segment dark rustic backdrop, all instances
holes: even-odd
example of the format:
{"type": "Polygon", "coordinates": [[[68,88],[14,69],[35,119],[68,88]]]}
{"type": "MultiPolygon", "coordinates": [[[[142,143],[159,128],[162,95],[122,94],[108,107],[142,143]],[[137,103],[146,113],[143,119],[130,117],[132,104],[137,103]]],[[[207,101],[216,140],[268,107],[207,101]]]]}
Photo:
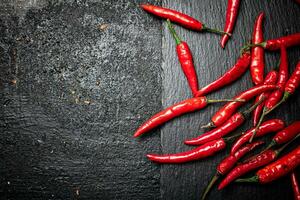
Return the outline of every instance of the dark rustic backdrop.
{"type": "MultiPolygon", "coordinates": [[[[139,139],[133,139],[134,130],[150,116],[161,109],[191,96],[185,79],[181,71],[175,52],[175,44],[164,23],[160,20],[142,11],[137,5],[146,2],[161,5],[185,12],[203,21],[208,27],[223,28],[227,1],[195,0],[191,1],[179,0],[155,0],[149,1],[133,0],[0,0],[0,7],[0,194],[0,199],[197,199],[208,181],[213,174],[216,164],[227,152],[222,153],[212,158],[181,165],[159,165],[152,163],[145,158],[145,153],[172,153],[191,149],[182,143],[184,139],[196,136],[201,132],[199,125],[208,122],[209,117],[222,105],[213,105],[202,111],[180,117],[139,139]]],[[[175,27],[181,37],[189,43],[194,56],[200,86],[207,84],[222,74],[236,61],[241,46],[250,38],[255,18],[260,11],[265,11],[266,15],[264,26],[265,38],[272,38],[300,31],[300,7],[292,0],[261,1],[253,0],[245,0],[241,2],[240,12],[233,36],[223,51],[219,45],[220,36],[213,34],[192,32],[177,26],[175,27]]],[[[220,192],[215,190],[209,195],[210,199],[292,199],[292,191],[288,177],[264,186],[244,184],[235,184],[220,192]]],[[[300,118],[299,110],[300,92],[289,99],[288,103],[280,107],[277,112],[269,117],[280,117],[288,122],[300,118]]],[[[210,95],[211,98],[229,97],[251,86],[249,72],[233,85],[210,95]]],[[[300,57],[299,47],[289,49],[290,73],[300,57]]],[[[279,53],[266,53],[266,64],[268,70],[274,68],[279,58],[279,53]]],[[[247,123],[242,129],[247,129],[247,123]]]]}

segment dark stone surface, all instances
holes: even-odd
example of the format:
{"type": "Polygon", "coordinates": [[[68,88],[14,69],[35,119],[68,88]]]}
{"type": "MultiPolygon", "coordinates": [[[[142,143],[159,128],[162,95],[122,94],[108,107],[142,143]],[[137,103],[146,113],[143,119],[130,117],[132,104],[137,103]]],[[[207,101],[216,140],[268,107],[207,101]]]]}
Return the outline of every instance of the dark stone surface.
{"type": "MultiPolygon", "coordinates": [[[[164,23],[142,11],[137,6],[141,1],[118,0],[114,1],[90,0],[27,0],[2,0],[0,4],[0,155],[0,199],[198,199],[206,183],[214,173],[216,163],[224,156],[226,152],[204,160],[181,165],[157,165],[150,162],[145,158],[145,154],[151,152],[173,153],[191,149],[181,143],[187,138],[199,135],[199,125],[207,122],[209,117],[222,105],[212,105],[202,111],[183,116],[137,140],[132,138],[134,130],[144,121],[162,108],[190,97],[190,92],[179,65],[175,52],[175,45],[164,23]]],[[[265,38],[271,38],[300,31],[300,6],[289,0],[265,1],[250,0],[241,2],[241,9],[233,37],[223,51],[219,45],[219,35],[192,32],[177,26],[175,28],[184,40],[188,42],[193,53],[201,87],[225,72],[237,59],[240,48],[251,36],[253,23],[260,10],[266,11],[265,30],[265,38]]],[[[235,184],[220,192],[215,189],[210,195],[210,199],[292,199],[292,192],[288,178],[284,178],[279,181],[263,186],[244,184],[235,184]]],[[[222,28],[226,9],[226,1],[211,1],[153,0],[147,2],[157,4],[180,10],[198,18],[210,27],[222,28]]],[[[299,112],[300,94],[298,93],[268,118],[279,117],[289,122],[300,118],[299,112]]],[[[251,86],[249,72],[233,85],[208,96],[212,98],[229,97],[251,86]]],[[[299,47],[288,49],[291,73],[300,55],[299,47]]],[[[267,69],[272,69],[277,63],[279,56],[278,51],[266,54],[267,69]]],[[[245,130],[250,124],[246,123],[240,130],[245,130]]]]}
{"type": "MultiPolygon", "coordinates": [[[[205,85],[216,79],[233,65],[238,57],[241,46],[251,37],[254,20],[260,11],[265,11],[266,16],[264,24],[265,38],[273,38],[291,33],[300,32],[300,26],[299,22],[300,14],[300,6],[292,1],[283,0],[273,1],[264,1],[249,0],[242,1],[238,18],[233,37],[228,43],[224,50],[219,46],[220,36],[208,33],[198,33],[187,30],[178,26],[175,27],[182,39],[188,42],[194,57],[194,62],[197,70],[200,87],[205,85]]],[[[161,168],[161,185],[162,199],[199,199],[201,193],[208,182],[215,172],[215,168],[217,164],[227,153],[223,152],[215,156],[204,160],[180,165],[163,165],[161,168]]],[[[185,139],[195,137],[204,130],[199,130],[199,125],[206,124],[211,116],[222,104],[211,105],[204,110],[178,118],[167,124],[161,129],[162,153],[172,153],[179,152],[191,149],[192,148],[182,144],[185,139]]],[[[163,68],[164,76],[162,81],[163,85],[163,108],[191,96],[187,83],[181,71],[175,52],[175,44],[164,23],[163,26],[163,68]]],[[[264,199],[292,199],[292,191],[290,185],[289,178],[274,183],[262,186],[247,184],[234,184],[220,192],[214,189],[209,196],[209,199],[241,199],[245,200],[264,199]]],[[[199,19],[209,27],[216,28],[222,28],[224,23],[224,18],[227,5],[226,1],[218,1],[204,0],[198,1],[164,0],[163,5],[189,14],[199,19]]],[[[270,115],[269,118],[276,116],[290,122],[296,119],[300,119],[299,110],[300,98],[300,92],[289,100],[288,103],[280,107],[275,114],[270,115]]],[[[244,90],[252,85],[249,71],[242,78],[232,85],[210,95],[209,98],[221,98],[232,97],[240,91],[244,90]]],[[[291,73],[300,56],[299,47],[288,49],[291,73]]],[[[278,52],[266,53],[266,65],[268,70],[274,68],[278,62],[279,56],[278,52]]],[[[246,123],[240,130],[247,130],[250,124],[246,123]]]]}
{"type": "Polygon", "coordinates": [[[1,199],[159,199],[160,181],[159,167],[148,161],[144,156],[149,150],[160,151],[158,131],[140,143],[131,137],[136,127],[153,113],[161,109],[161,37],[160,22],[152,19],[138,8],[139,1],[59,1],[46,2],[29,1],[2,2],[0,28],[0,66],[1,76],[0,153],[1,157],[0,170],[1,178],[0,192],[1,199]]]}

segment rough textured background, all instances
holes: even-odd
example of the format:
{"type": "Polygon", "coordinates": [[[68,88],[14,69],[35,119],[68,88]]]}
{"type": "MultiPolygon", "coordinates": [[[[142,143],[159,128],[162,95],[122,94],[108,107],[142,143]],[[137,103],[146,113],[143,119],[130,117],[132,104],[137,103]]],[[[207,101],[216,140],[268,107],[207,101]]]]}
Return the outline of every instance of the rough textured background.
{"type": "Polygon", "coordinates": [[[153,113],[161,109],[161,39],[160,22],[148,17],[137,6],[139,1],[44,1],[15,1],[1,2],[0,35],[1,106],[0,123],[0,153],[2,160],[0,167],[1,184],[0,188],[1,198],[10,199],[159,199],[159,168],[148,161],[144,156],[148,151],[160,151],[158,132],[144,139],[142,145],[131,137],[136,127],[153,113]]]}
{"type": "MultiPolygon", "coordinates": [[[[181,165],[167,165],[159,166],[148,161],[144,156],[147,152],[170,153],[191,149],[181,143],[186,139],[199,135],[199,125],[207,122],[209,117],[222,105],[213,105],[202,111],[178,118],[138,140],[132,138],[133,131],[144,121],[162,108],[184,99],[190,97],[189,89],[180,69],[175,52],[175,44],[166,28],[166,24],[140,10],[136,5],[146,1],[111,0],[1,0],[0,5],[0,154],[2,160],[0,164],[0,199],[197,199],[213,173],[217,162],[224,156],[225,152],[208,159],[181,165]]],[[[266,11],[265,30],[265,39],[300,31],[300,7],[291,0],[263,1],[248,0],[242,1],[238,20],[234,33],[225,50],[220,49],[218,35],[192,32],[177,26],[175,28],[184,40],[188,42],[193,53],[201,87],[222,74],[236,61],[241,46],[250,36],[256,15],[262,10],[266,11]]],[[[261,186],[245,184],[234,184],[221,192],[213,191],[209,199],[292,199],[292,192],[288,178],[284,178],[272,184],[261,186]]],[[[154,0],[146,2],[157,4],[180,10],[196,17],[210,27],[223,28],[227,1],[210,1],[154,0]]],[[[269,118],[277,116],[290,122],[300,118],[298,110],[300,100],[299,92],[269,118]]],[[[213,98],[229,97],[251,86],[249,72],[233,85],[209,96],[213,98]]],[[[291,72],[300,56],[299,48],[292,48],[288,50],[291,72]]],[[[276,64],[280,55],[275,52],[266,54],[267,69],[272,69],[276,64]]]]}

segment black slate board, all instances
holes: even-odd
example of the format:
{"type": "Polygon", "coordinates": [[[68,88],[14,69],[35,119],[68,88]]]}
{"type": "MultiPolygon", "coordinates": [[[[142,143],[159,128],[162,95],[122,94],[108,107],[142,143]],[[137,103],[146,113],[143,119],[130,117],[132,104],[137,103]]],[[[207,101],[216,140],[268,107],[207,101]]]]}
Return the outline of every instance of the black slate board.
{"type": "MultiPolygon", "coordinates": [[[[181,117],[137,140],[132,138],[133,131],[144,121],[159,110],[174,103],[190,97],[190,93],[179,66],[175,52],[175,45],[164,22],[140,10],[138,4],[145,1],[74,0],[62,1],[58,0],[24,1],[0,1],[0,135],[0,153],[2,160],[0,164],[0,199],[198,199],[205,185],[214,172],[215,164],[224,156],[225,152],[208,159],[182,165],[157,165],[147,160],[144,155],[149,152],[164,153],[180,152],[191,148],[182,144],[184,139],[196,136],[199,132],[199,125],[207,122],[208,118],[222,105],[213,105],[202,111],[181,117]]],[[[299,17],[300,6],[290,0],[264,1],[242,0],[239,17],[234,33],[225,50],[220,49],[218,35],[192,32],[177,26],[175,27],[181,37],[189,43],[195,59],[200,86],[207,84],[223,73],[236,61],[241,45],[250,38],[255,17],[261,9],[266,12],[265,29],[265,38],[271,38],[300,31],[299,17]]],[[[210,195],[210,199],[292,199],[292,192],[288,177],[274,183],[264,186],[235,184],[221,192],[213,191],[210,195]]],[[[222,28],[226,9],[226,1],[212,1],[154,0],[147,2],[165,6],[183,11],[205,22],[207,26],[222,28]]],[[[268,117],[281,117],[289,122],[300,118],[298,108],[300,102],[299,93],[294,96],[274,114],[268,117]]],[[[212,98],[228,97],[251,86],[249,72],[232,86],[208,96],[212,98]]],[[[299,48],[290,48],[289,53],[291,72],[300,56],[299,48]]],[[[267,53],[266,61],[268,70],[274,67],[278,61],[279,53],[267,53]]]]}

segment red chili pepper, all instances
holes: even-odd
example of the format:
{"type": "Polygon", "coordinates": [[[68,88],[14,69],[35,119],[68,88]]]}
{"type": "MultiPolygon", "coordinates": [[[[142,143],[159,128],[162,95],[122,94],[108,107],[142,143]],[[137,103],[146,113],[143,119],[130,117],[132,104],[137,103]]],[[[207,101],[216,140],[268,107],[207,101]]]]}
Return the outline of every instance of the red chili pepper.
{"type": "Polygon", "coordinates": [[[139,129],[135,132],[134,137],[137,137],[157,127],[174,118],[181,115],[198,110],[200,110],[207,106],[208,104],[213,103],[225,101],[231,101],[226,99],[222,100],[210,100],[205,97],[195,97],[197,98],[192,98],[182,101],[167,108],[159,112],[153,116],[138,128],[139,129]]]}
{"type": "Polygon", "coordinates": [[[181,65],[181,67],[187,79],[192,92],[193,96],[195,96],[198,90],[198,80],[197,76],[193,62],[193,59],[192,54],[187,43],[181,40],[177,34],[176,33],[172,25],[169,20],[167,20],[168,26],[169,29],[173,36],[176,42],[176,48],[179,61],[181,65]]]}
{"type": "Polygon", "coordinates": [[[274,106],[281,100],[283,93],[284,88],[289,76],[288,69],[288,61],[286,48],[282,46],[281,49],[281,56],[279,70],[279,74],[278,78],[277,85],[279,88],[279,89],[271,93],[270,97],[266,100],[265,107],[268,111],[269,110],[274,106]]]}
{"type": "MultiPolygon", "coordinates": [[[[282,130],[285,126],[285,122],[279,119],[272,119],[267,121],[263,122],[257,131],[257,133],[255,137],[260,137],[265,135],[269,133],[276,132],[282,130]]],[[[242,135],[239,139],[234,142],[231,148],[231,154],[233,154],[237,152],[242,145],[248,142],[252,135],[255,130],[255,128],[251,128],[242,135]]]]}
{"type": "MultiPolygon", "coordinates": [[[[251,49],[251,60],[250,69],[252,80],[255,85],[257,85],[261,84],[264,80],[264,50],[262,47],[258,46],[251,49]]],[[[262,22],[263,24],[264,14],[262,11],[257,18],[255,22],[254,29],[252,37],[252,43],[254,44],[259,43],[264,41],[263,37],[262,22]]]]}
{"type": "MultiPolygon", "coordinates": [[[[238,14],[239,7],[240,3],[240,0],[228,0],[228,2],[226,14],[226,18],[225,23],[224,32],[228,33],[232,33],[235,25],[238,14]]],[[[223,35],[223,36],[220,43],[221,43],[222,48],[224,48],[229,38],[229,35],[223,35]]]]}
{"type": "Polygon", "coordinates": [[[197,137],[189,140],[186,140],[184,143],[188,145],[199,145],[213,140],[218,139],[230,133],[237,128],[245,121],[245,117],[255,109],[263,100],[262,98],[262,100],[258,102],[251,107],[247,110],[243,112],[238,112],[230,117],[225,123],[220,126],[197,137]]]}
{"type": "Polygon", "coordinates": [[[226,147],[226,143],[224,139],[223,140],[222,138],[217,140],[211,141],[203,145],[189,151],[173,154],[160,155],[152,154],[148,154],[147,157],[152,161],[160,163],[183,163],[208,157],[209,156],[213,155],[217,152],[221,151],[222,150],[226,147]]]}
{"type": "Polygon", "coordinates": [[[203,194],[201,198],[201,200],[204,200],[212,187],[215,183],[221,176],[226,174],[229,170],[233,168],[234,166],[238,161],[240,159],[255,148],[264,143],[263,141],[257,141],[246,145],[240,149],[234,154],[226,157],[221,161],[217,167],[217,172],[213,177],[205,189],[203,194]]]}
{"type": "Polygon", "coordinates": [[[290,143],[283,145],[280,149],[276,150],[273,150],[269,149],[262,152],[255,156],[251,157],[248,161],[241,164],[240,164],[230,171],[224,179],[223,179],[218,188],[220,190],[222,189],[239,177],[249,172],[262,166],[266,165],[275,160],[278,156],[290,143]]]}
{"type": "Polygon", "coordinates": [[[272,51],[278,50],[283,46],[287,48],[289,47],[296,46],[300,45],[300,33],[296,33],[290,35],[281,37],[274,39],[268,40],[260,43],[247,45],[244,48],[243,46],[243,50],[246,50],[250,48],[251,47],[260,46],[264,48],[265,49],[272,51]]]}
{"type": "MultiPolygon", "coordinates": [[[[274,84],[276,83],[278,74],[277,71],[273,71],[275,70],[271,71],[266,75],[266,76],[263,84],[267,85],[270,84],[274,84]]],[[[256,127],[259,121],[261,114],[263,110],[264,104],[264,102],[258,106],[253,112],[253,126],[256,127]]],[[[255,102],[259,101],[262,97],[263,98],[267,99],[269,97],[270,93],[271,92],[265,92],[256,97],[255,102]]]]}
{"type": "Polygon", "coordinates": [[[223,179],[218,187],[219,190],[221,190],[232,182],[239,177],[251,171],[267,164],[273,161],[277,156],[277,155],[276,151],[272,150],[268,150],[261,153],[254,157],[251,161],[244,163],[241,164],[237,166],[229,172],[225,178],[223,179]]]}
{"type": "MultiPolygon", "coordinates": [[[[211,120],[211,122],[206,125],[202,126],[202,128],[211,127],[217,127],[223,124],[226,120],[232,116],[232,114],[236,112],[236,111],[240,106],[244,104],[244,102],[237,102],[231,103],[231,102],[224,105],[224,106],[215,113],[211,120]]],[[[249,89],[245,91],[234,97],[234,99],[242,99],[246,102],[258,95],[264,92],[276,89],[278,87],[274,85],[259,85],[261,86],[256,86],[249,89]]]]}
{"type": "Polygon", "coordinates": [[[271,182],[279,178],[284,176],[293,171],[296,167],[300,165],[300,146],[298,146],[298,147],[286,155],[282,157],[276,161],[268,165],[256,172],[256,175],[250,178],[244,179],[239,179],[235,181],[237,182],[257,182],[262,183],[262,184],[271,182]]]}
{"type": "Polygon", "coordinates": [[[197,92],[196,96],[202,96],[206,95],[223,87],[233,82],[239,78],[245,73],[249,66],[250,62],[250,52],[248,51],[249,52],[244,52],[233,66],[222,76],[213,82],[202,88],[197,92]]]}
{"type": "Polygon", "coordinates": [[[201,31],[199,32],[205,31],[217,33],[222,34],[231,34],[221,31],[222,30],[213,29],[206,27],[204,24],[197,20],[192,17],[177,11],[170,9],[158,6],[147,4],[144,4],[140,5],[144,10],[154,15],[164,19],[169,19],[169,20],[178,24],[188,29],[190,29],[196,31],[201,31]]]}
{"type": "Polygon", "coordinates": [[[289,79],[285,85],[283,99],[282,97],[281,101],[274,106],[273,107],[273,108],[267,111],[266,110],[266,115],[270,113],[270,112],[276,108],[288,99],[290,95],[294,94],[295,90],[299,87],[300,83],[300,60],[297,64],[295,69],[289,79]]]}
{"type": "Polygon", "coordinates": [[[278,144],[283,144],[291,140],[297,136],[299,133],[300,135],[300,121],[295,121],[284,129],[276,134],[273,138],[270,144],[267,148],[270,148],[278,144]]]}
{"type": "MultiPolygon", "coordinates": [[[[273,91],[266,100],[261,117],[256,127],[256,130],[260,125],[263,120],[263,119],[267,112],[269,112],[278,102],[282,99],[283,93],[284,88],[289,76],[288,69],[288,60],[286,48],[283,46],[281,46],[281,56],[279,68],[279,74],[277,82],[278,90],[273,91]]],[[[257,132],[255,130],[252,136],[249,141],[250,142],[252,142],[253,139],[256,133],[257,132]]]]}
{"type": "Polygon", "coordinates": [[[291,172],[290,179],[291,177],[292,186],[294,193],[294,199],[296,200],[300,200],[300,187],[297,181],[296,174],[295,170],[292,174],[291,172]]]}

